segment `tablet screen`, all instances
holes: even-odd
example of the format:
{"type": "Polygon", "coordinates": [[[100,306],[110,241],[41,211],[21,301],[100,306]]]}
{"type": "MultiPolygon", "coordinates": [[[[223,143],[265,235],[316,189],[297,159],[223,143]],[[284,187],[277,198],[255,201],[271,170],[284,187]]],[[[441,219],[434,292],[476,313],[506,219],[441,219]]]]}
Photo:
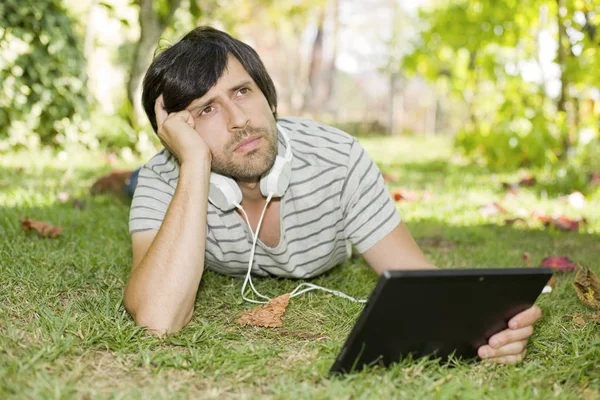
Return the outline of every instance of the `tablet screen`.
{"type": "Polygon", "coordinates": [[[444,270],[388,271],[382,275],[332,367],[330,372],[347,372],[361,369],[370,364],[386,366],[410,354],[414,357],[431,356],[445,359],[451,354],[464,359],[476,357],[478,348],[486,343],[492,335],[507,328],[509,319],[532,306],[552,274],[551,268],[503,268],[499,269],[460,269],[444,270]]]}

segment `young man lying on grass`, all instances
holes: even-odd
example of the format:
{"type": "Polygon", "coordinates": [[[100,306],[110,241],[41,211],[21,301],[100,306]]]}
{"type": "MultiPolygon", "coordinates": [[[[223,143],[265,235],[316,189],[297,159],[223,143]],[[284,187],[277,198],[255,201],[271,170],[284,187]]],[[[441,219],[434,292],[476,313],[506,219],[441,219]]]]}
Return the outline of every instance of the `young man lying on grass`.
{"type": "MultiPolygon", "coordinates": [[[[204,267],[229,275],[244,275],[261,212],[266,207],[251,274],[264,277],[311,278],[328,270],[348,258],[347,241],[351,242],[378,274],[391,269],[419,269],[436,268],[425,257],[402,222],[378,169],[355,138],[339,130],[310,120],[298,118],[277,118],[277,98],[273,83],[258,55],[251,47],[223,32],[207,27],[199,27],[155,58],[144,79],[142,100],[146,113],[165,148],[141,168],[131,208],[130,224],[133,252],[132,270],[124,294],[125,306],[137,323],[156,333],[174,332],[185,326],[192,318],[194,303],[204,267]],[[241,205],[247,214],[251,230],[239,209],[224,211],[208,201],[211,171],[234,179],[241,192],[241,205]],[[283,158],[289,145],[292,151],[290,180],[283,189],[283,195],[267,203],[267,196],[261,192],[261,178],[269,173],[278,154],[283,158]],[[282,130],[286,131],[290,141],[284,140],[282,130]]],[[[524,359],[528,340],[542,312],[536,305],[511,319],[508,329],[493,336],[479,351],[479,356],[498,363],[513,364],[524,359]]]]}

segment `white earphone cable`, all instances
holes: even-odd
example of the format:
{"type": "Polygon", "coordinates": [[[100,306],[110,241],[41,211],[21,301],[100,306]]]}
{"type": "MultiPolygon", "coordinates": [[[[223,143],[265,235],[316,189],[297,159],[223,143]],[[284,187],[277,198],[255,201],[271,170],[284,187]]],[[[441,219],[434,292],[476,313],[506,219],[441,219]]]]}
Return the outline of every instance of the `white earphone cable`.
{"type": "MultiPolygon", "coordinates": [[[[252,232],[252,228],[247,214],[239,204],[235,204],[235,207],[242,211],[248,225],[252,234],[253,240],[247,273],[241,290],[241,294],[243,299],[249,302],[257,304],[266,304],[272,299],[259,293],[253,284],[251,276],[251,270],[259,233],[267,207],[273,196],[272,192],[267,198],[267,200],[260,217],[257,227],[256,232],[252,232]],[[245,296],[246,287],[248,282],[255,295],[266,300],[265,301],[250,299],[245,296]]],[[[366,303],[367,299],[356,299],[339,291],[326,288],[310,283],[305,282],[297,286],[290,294],[290,298],[292,298],[316,289],[328,292],[356,303],[366,303]],[[302,290],[299,289],[303,287],[307,287],[302,290]]]]}
{"type": "Polygon", "coordinates": [[[253,237],[253,242],[249,261],[248,268],[244,282],[241,292],[242,298],[247,301],[252,303],[263,304],[267,303],[272,299],[259,293],[254,286],[251,277],[251,270],[257,242],[260,229],[267,207],[273,196],[273,194],[269,194],[265,205],[262,212],[257,226],[256,233],[252,232],[252,229],[247,215],[243,209],[240,205],[236,205],[237,208],[241,210],[245,217],[253,237]],[[268,301],[263,301],[250,299],[245,297],[245,293],[246,285],[250,282],[250,287],[257,296],[267,300],[268,301]]]}
{"type": "Polygon", "coordinates": [[[365,303],[368,301],[365,299],[356,299],[343,293],[339,291],[326,288],[310,283],[305,282],[299,285],[291,292],[290,297],[291,298],[298,296],[302,294],[316,289],[325,291],[331,293],[335,295],[349,300],[356,303],[365,303]],[[300,291],[299,290],[303,285],[309,287],[300,291]]]}

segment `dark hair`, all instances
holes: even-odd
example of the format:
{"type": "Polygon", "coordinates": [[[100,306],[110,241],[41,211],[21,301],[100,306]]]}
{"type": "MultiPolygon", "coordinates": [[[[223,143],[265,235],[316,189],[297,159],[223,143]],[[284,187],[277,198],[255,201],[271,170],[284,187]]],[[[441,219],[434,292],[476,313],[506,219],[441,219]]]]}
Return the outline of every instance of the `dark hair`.
{"type": "Polygon", "coordinates": [[[208,26],[201,26],[188,33],[177,43],[169,47],[154,58],[143,80],[142,104],[155,132],[158,130],[154,108],[156,100],[162,92],[166,111],[170,113],[184,110],[193,100],[203,96],[214,86],[226,68],[229,54],[236,57],[260,89],[266,98],[276,117],[277,97],[274,85],[259,56],[253,48],[223,32],[208,26]]]}

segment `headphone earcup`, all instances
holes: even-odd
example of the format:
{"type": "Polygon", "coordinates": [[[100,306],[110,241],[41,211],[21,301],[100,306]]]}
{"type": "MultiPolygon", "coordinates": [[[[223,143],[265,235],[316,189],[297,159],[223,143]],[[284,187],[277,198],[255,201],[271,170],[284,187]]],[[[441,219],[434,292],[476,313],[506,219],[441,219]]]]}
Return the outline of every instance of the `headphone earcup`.
{"type": "Polygon", "coordinates": [[[240,189],[236,182],[231,178],[215,173],[211,173],[210,176],[208,200],[216,207],[223,211],[229,211],[235,208],[236,203],[238,206],[242,200],[242,194],[240,189]]]}
{"type": "Polygon", "coordinates": [[[273,165],[269,172],[262,177],[260,183],[260,187],[261,193],[265,196],[271,194],[275,197],[282,197],[289,186],[291,175],[291,163],[284,158],[279,156],[277,156],[273,165]]]}

